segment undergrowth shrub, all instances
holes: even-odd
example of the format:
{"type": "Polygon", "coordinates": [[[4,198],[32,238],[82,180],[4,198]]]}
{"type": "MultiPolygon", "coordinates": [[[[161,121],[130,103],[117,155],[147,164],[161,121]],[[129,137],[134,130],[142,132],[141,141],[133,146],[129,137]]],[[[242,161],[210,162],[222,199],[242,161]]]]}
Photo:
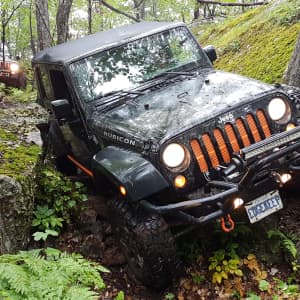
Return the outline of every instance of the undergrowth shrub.
{"type": "Polygon", "coordinates": [[[100,272],[109,272],[107,269],[98,264],[87,261],[80,255],[63,253],[56,249],[50,248],[18,252],[20,253],[13,255],[8,254],[0,256],[0,299],[29,300],[46,300],[50,299],[79,300],[97,299],[101,290],[105,288],[105,284],[100,276],[100,272]]]}
{"type": "Polygon", "coordinates": [[[49,235],[56,236],[59,234],[63,224],[69,224],[72,217],[80,212],[84,206],[84,203],[87,199],[83,184],[79,182],[74,182],[64,176],[53,168],[48,166],[41,170],[37,178],[38,188],[36,195],[36,207],[34,213],[34,217],[32,225],[38,229],[33,235],[35,240],[46,240],[49,235]]]}
{"type": "Polygon", "coordinates": [[[28,103],[32,103],[36,100],[37,94],[36,89],[33,88],[31,84],[27,85],[26,89],[20,89],[12,87],[7,87],[3,84],[0,84],[0,98],[5,102],[9,102],[28,103]]]}

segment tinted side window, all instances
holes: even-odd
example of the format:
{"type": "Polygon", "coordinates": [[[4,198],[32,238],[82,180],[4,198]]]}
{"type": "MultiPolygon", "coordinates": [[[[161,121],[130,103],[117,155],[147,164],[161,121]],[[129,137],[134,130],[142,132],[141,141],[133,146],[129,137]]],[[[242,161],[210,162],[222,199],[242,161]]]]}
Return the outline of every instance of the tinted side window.
{"type": "Polygon", "coordinates": [[[42,99],[46,98],[46,96],[44,86],[42,82],[40,69],[39,66],[35,66],[34,72],[35,80],[37,85],[38,91],[38,99],[42,99]]]}
{"type": "Polygon", "coordinates": [[[40,65],[39,67],[41,79],[40,81],[41,85],[41,91],[44,93],[43,98],[52,99],[53,99],[53,96],[51,84],[49,76],[47,69],[44,65],[40,65]]]}
{"type": "Polygon", "coordinates": [[[55,99],[64,99],[71,100],[67,84],[66,83],[65,77],[63,73],[63,72],[56,70],[50,70],[49,72],[51,81],[52,83],[55,99]]]}

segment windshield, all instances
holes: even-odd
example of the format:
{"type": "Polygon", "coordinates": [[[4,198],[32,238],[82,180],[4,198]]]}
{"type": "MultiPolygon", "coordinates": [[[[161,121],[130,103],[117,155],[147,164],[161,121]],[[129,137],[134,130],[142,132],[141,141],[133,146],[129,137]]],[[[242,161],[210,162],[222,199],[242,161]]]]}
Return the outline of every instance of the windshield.
{"type": "Polygon", "coordinates": [[[186,28],[182,27],[178,27],[173,29],[155,34],[93,55],[75,62],[70,65],[72,75],[81,98],[88,102],[106,95],[113,92],[121,89],[126,90],[137,87],[141,83],[152,79],[167,72],[174,71],[185,71],[197,67],[211,67],[210,63],[201,49],[186,28]]]}

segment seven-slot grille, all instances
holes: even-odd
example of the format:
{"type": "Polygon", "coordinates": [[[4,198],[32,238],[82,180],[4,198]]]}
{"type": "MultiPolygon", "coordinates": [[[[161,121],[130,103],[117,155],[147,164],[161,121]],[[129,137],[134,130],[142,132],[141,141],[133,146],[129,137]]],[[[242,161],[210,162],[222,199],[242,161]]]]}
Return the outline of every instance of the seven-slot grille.
{"type": "Polygon", "coordinates": [[[234,123],[229,123],[225,124],[224,128],[216,128],[210,132],[202,134],[199,139],[192,139],[190,144],[199,166],[201,172],[206,172],[211,168],[215,168],[223,162],[227,163],[230,162],[232,152],[238,152],[241,148],[246,147],[252,144],[260,141],[270,136],[271,136],[271,131],[266,117],[263,110],[257,110],[255,115],[250,113],[249,113],[243,118],[236,119],[234,123]]]}

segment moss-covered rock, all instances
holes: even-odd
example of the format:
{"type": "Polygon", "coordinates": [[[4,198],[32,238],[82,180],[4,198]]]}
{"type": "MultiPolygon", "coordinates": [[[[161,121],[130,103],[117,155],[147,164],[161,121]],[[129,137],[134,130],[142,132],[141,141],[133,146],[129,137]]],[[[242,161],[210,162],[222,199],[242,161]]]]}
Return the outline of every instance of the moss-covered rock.
{"type": "Polygon", "coordinates": [[[41,150],[38,141],[35,141],[30,137],[39,135],[35,125],[40,119],[44,119],[46,115],[35,103],[26,104],[10,103],[3,103],[0,116],[0,254],[7,253],[13,253],[26,248],[30,237],[30,233],[35,190],[36,188],[36,168],[41,150]]]}
{"type": "Polygon", "coordinates": [[[300,9],[299,0],[288,0],[284,1],[273,1],[269,5],[249,10],[245,13],[241,15],[217,24],[207,24],[198,27],[194,27],[193,30],[202,45],[213,44],[217,49],[219,57],[215,65],[216,68],[237,73],[258,79],[269,83],[282,82],[283,76],[294,49],[300,29],[300,9]]]}
{"type": "Polygon", "coordinates": [[[15,253],[17,250],[26,248],[29,241],[30,232],[32,216],[33,203],[34,203],[32,195],[34,188],[34,181],[28,177],[25,178],[20,182],[14,178],[0,174],[0,253],[15,253]]]}

